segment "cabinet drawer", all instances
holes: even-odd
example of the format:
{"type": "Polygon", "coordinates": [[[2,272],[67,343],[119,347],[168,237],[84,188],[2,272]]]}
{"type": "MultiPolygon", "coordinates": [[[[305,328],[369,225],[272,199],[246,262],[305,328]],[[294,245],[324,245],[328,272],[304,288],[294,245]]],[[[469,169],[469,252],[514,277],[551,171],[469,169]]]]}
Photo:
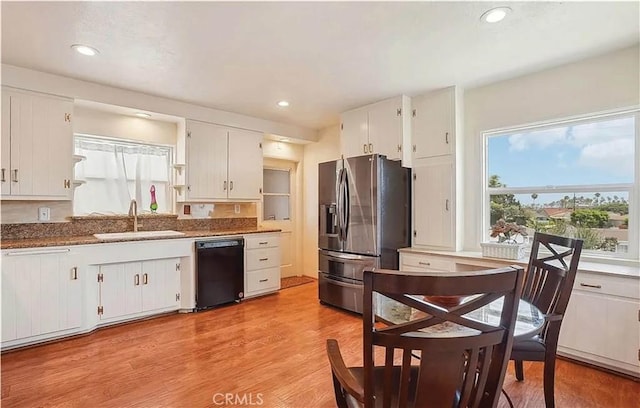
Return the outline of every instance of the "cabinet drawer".
{"type": "Polygon", "coordinates": [[[423,255],[401,254],[401,269],[406,267],[412,271],[416,271],[416,269],[427,271],[455,271],[455,263],[450,260],[428,255],[423,255]]]}
{"type": "Polygon", "coordinates": [[[247,292],[248,294],[269,289],[280,289],[280,268],[276,267],[254,271],[247,272],[247,292]]]}
{"type": "Polygon", "coordinates": [[[640,299],[640,280],[636,277],[627,277],[578,272],[572,289],[587,292],[611,295],[636,299],[640,299]]]}
{"type": "Polygon", "coordinates": [[[245,247],[248,249],[269,248],[274,247],[278,247],[280,243],[280,237],[277,235],[258,235],[254,236],[245,236],[245,247]]]}
{"type": "Polygon", "coordinates": [[[268,268],[276,267],[280,267],[280,248],[275,248],[255,249],[246,251],[246,270],[249,271],[268,268]]]}

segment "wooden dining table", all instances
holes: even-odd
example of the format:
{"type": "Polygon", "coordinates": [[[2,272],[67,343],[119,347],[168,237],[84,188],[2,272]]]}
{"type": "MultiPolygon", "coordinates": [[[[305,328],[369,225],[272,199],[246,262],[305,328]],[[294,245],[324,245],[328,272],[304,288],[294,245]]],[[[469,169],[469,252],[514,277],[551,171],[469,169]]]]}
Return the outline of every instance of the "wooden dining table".
{"type": "MultiPolygon", "coordinates": [[[[533,337],[543,329],[546,316],[530,303],[524,300],[519,300],[514,336],[514,340],[524,340],[533,337]]],[[[376,317],[382,322],[397,324],[411,321],[424,316],[420,314],[417,310],[376,293],[376,317]]],[[[495,326],[499,325],[503,304],[502,297],[462,316],[469,319],[495,326]]],[[[450,322],[444,322],[420,331],[426,331],[432,335],[445,337],[450,336],[472,335],[477,334],[476,330],[450,322]]],[[[423,296],[414,296],[419,299],[423,296]]]]}

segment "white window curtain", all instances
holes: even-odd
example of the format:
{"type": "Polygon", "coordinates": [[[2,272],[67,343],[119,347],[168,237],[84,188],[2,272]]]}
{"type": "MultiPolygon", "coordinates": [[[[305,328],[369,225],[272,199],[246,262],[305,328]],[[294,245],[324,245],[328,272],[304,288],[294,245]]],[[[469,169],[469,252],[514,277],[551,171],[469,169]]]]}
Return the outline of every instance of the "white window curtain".
{"type": "Polygon", "coordinates": [[[170,170],[172,151],[171,147],[131,143],[87,136],[75,135],[75,154],[87,157],[75,166],[75,179],[85,181],[85,183],[76,188],[74,194],[74,215],[101,214],[127,214],[131,199],[137,199],[139,213],[150,212],[151,198],[151,185],[155,186],[155,195],[159,213],[171,213],[170,170]]]}

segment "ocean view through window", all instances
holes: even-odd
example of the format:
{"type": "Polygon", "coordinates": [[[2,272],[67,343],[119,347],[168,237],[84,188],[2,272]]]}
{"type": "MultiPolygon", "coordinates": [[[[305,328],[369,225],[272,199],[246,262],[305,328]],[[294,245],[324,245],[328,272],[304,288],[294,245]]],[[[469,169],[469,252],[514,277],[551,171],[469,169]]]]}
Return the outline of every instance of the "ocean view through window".
{"type": "Polygon", "coordinates": [[[536,231],[575,238],[584,239],[584,255],[638,259],[640,202],[638,195],[638,144],[639,112],[635,110],[624,112],[556,122],[543,125],[484,133],[484,188],[483,217],[484,241],[489,241],[489,229],[499,218],[526,226],[530,236],[536,231]]]}

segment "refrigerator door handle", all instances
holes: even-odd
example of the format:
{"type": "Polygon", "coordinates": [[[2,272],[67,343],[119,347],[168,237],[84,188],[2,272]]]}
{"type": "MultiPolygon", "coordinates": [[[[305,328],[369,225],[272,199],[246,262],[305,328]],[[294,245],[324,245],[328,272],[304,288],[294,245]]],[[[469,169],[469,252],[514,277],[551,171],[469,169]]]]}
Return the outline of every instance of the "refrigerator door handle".
{"type": "Polygon", "coordinates": [[[348,175],[346,169],[344,169],[343,184],[344,194],[343,192],[344,198],[344,240],[347,240],[350,215],[350,203],[349,188],[348,175]]]}
{"type": "Polygon", "coordinates": [[[337,210],[338,230],[338,237],[339,241],[344,241],[343,226],[343,215],[344,211],[343,194],[343,186],[342,182],[343,180],[343,175],[344,169],[341,169],[338,175],[338,184],[337,182],[338,190],[337,210]]]}

